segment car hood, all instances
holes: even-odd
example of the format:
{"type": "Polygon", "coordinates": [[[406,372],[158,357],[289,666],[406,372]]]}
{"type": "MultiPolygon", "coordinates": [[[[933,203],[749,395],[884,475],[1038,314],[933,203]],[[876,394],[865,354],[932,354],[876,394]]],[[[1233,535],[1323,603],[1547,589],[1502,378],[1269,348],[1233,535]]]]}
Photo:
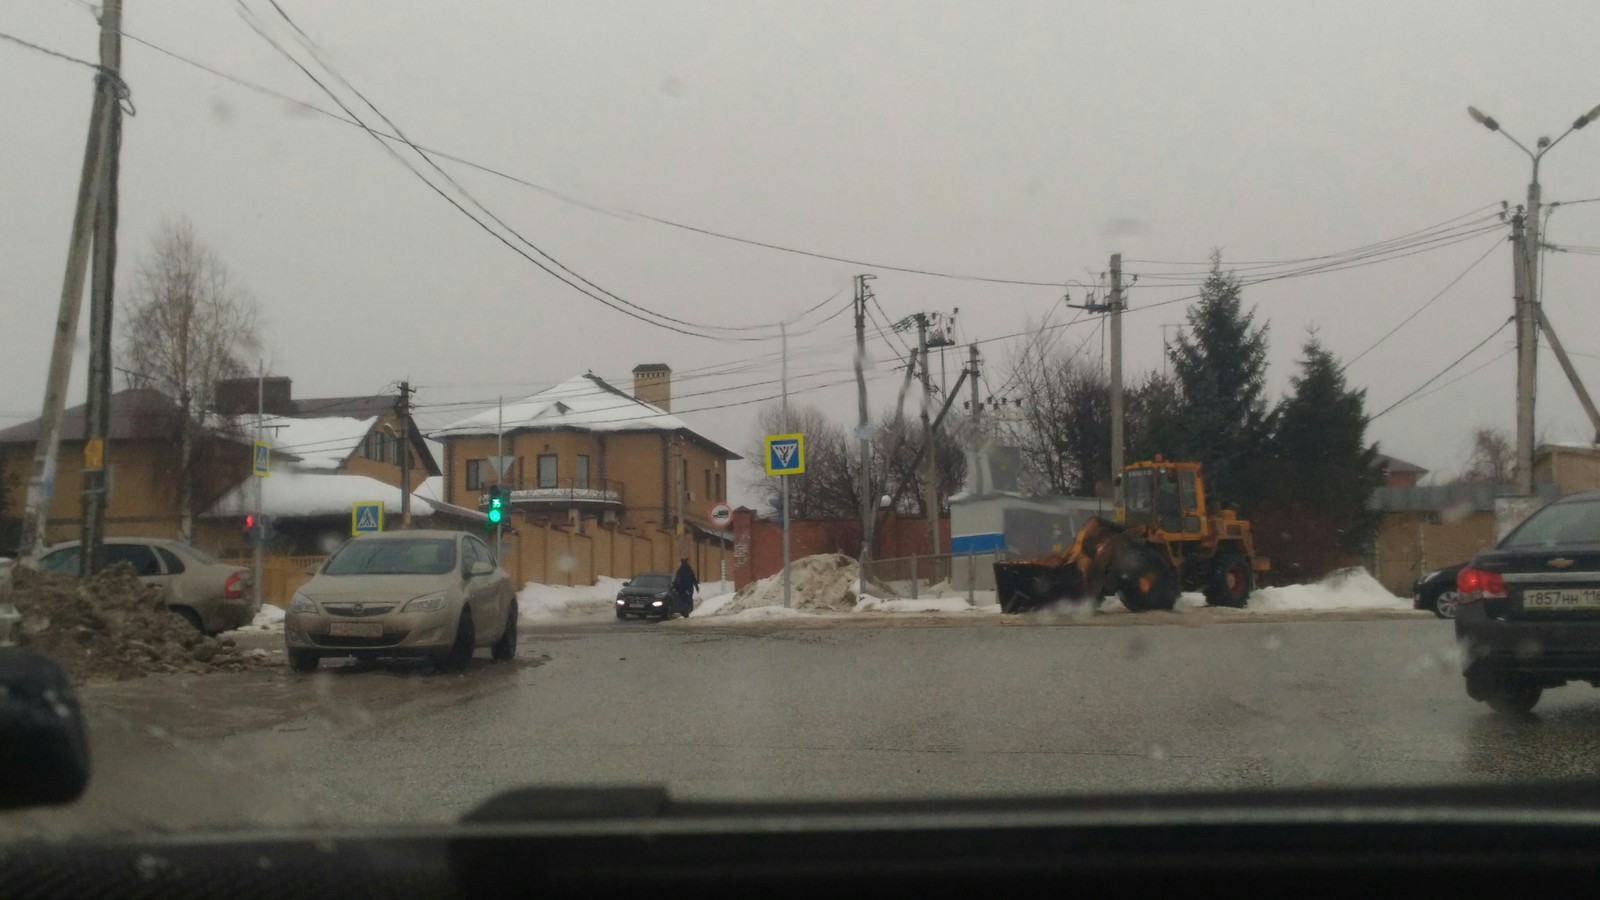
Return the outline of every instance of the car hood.
{"type": "Polygon", "coordinates": [[[669,588],[664,586],[658,588],[652,587],[628,586],[620,589],[619,595],[627,597],[654,597],[668,592],[669,588]]]}
{"type": "Polygon", "coordinates": [[[403,600],[448,589],[460,579],[452,573],[442,575],[368,575],[334,576],[319,574],[299,590],[312,600],[403,600]]]}

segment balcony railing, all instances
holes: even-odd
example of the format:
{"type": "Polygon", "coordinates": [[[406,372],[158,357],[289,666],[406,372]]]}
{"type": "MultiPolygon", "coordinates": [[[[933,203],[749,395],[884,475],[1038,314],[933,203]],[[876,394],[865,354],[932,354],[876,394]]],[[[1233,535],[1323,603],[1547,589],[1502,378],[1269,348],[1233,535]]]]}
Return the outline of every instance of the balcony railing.
{"type": "Polygon", "coordinates": [[[510,490],[508,499],[512,505],[546,505],[557,506],[580,505],[623,506],[623,486],[622,482],[593,479],[582,482],[569,478],[558,480],[554,485],[510,490]]]}

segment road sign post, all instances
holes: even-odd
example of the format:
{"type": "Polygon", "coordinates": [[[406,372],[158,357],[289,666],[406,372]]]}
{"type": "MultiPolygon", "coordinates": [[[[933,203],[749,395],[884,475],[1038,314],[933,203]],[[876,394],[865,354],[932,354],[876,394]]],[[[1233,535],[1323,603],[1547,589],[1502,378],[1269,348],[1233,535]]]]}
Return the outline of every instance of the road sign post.
{"type": "Polygon", "coordinates": [[[352,535],[358,535],[372,533],[378,533],[383,530],[384,510],[384,505],[382,501],[360,501],[353,504],[352,511],[352,535]]]}
{"type": "Polygon", "coordinates": [[[804,434],[767,435],[764,441],[765,451],[764,455],[765,469],[768,475],[783,479],[783,502],[781,511],[783,531],[785,594],[785,607],[789,607],[790,525],[789,494],[787,476],[805,474],[804,434]]]}

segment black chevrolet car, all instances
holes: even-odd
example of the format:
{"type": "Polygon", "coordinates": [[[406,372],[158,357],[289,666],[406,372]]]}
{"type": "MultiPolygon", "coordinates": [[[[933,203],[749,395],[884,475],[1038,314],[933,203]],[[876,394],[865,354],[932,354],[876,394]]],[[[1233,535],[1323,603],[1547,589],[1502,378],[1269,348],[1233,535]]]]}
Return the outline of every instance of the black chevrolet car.
{"type": "Polygon", "coordinates": [[[1463,667],[1468,695],[1502,712],[1525,714],[1537,704],[1543,689],[1581,680],[1600,687],[1600,490],[1571,495],[1539,509],[1491,550],[1479,554],[1458,575],[1459,609],[1454,627],[1463,649],[1463,667]]]}
{"type": "Polygon", "coordinates": [[[1444,619],[1455,619],[1459,608],[1458,576],[1461,569],[1466,567],[1468,563],[1461,563],[1427,572],[1413,584],[1414,609],[1431,611],[1438,617],[1444,619]]]}
{"type": "Polygon", "coordinates": [[[616,615],[619,620],[636,617],[666,619],[675,611],[683,611],[675,608],[671,589],[672,575],[665,573],[645,573],[637,575],[620,589],[615,600],[616,615]]]}

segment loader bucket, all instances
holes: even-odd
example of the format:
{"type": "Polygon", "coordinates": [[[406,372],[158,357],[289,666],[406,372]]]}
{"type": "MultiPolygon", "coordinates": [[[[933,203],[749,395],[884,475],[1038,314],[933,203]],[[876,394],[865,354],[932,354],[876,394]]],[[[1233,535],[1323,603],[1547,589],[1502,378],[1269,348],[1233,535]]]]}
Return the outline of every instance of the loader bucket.
{"type": "Polygon", "coordinates": [[[1077,567],[1069,564],[1032,562],[998,562],[994,564],[994,570],[997,598],[1003,613],[1016,613],[1028,611],[1061,599],[1079,599],[1084,591],[1083,577],[1077,567]]]}

